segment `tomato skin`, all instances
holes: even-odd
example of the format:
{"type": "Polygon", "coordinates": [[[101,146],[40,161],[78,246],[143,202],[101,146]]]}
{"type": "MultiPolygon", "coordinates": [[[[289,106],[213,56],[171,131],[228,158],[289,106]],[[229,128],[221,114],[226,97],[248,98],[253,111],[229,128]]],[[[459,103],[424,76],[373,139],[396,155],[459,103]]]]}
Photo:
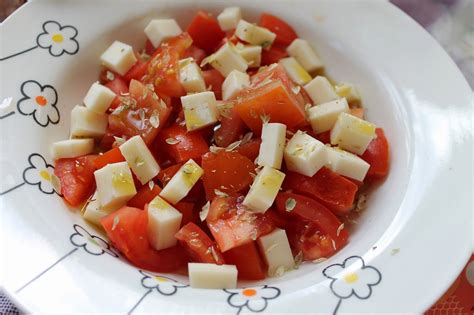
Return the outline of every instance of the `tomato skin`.
{"type": "Polygon", "coordinates": [[[261,62],[261,66],[267,66],[276,63],[278,63],[280,59],[282,59],[288,57],[288,53],[287,53],[285,48],[273,45],[269,50],[262,50],[261,62]]]}
{"type": "Polygon", "coordinates": [[[287,214],[292,217],[311,222],[323,233],[327,235],[333,239],[337,250],[341,248],[347,243],[348,237],[348,233],[346,229],[338,230],[342,223],[328,208],[316,201],[307,197],[293,193],[284,192],[280,192],[277,196],[275,203],[277,208],[280,213],[287,214]],[[296,203],[294,209],[289,212],[286,209],[286,201],[292,198],[296,203]]]}
{"type": "Polygon", "coordinates": [[[168,167],[169,168],[161,169],[160,171],[157,176],[157,177],[162,185],[164,187],[178,171],[181,168],[182,164],[177,164],[173,165],[168,167]]]}
{"type": "Polygon", "coordinates": [[[185,249],[187,250],[193,261],[201,263],[209,263],[221,265],[225,263],[221,253],[214,243],[204,231],[195,224],[191,222],[187,224],[180,229],[175,236],[185,249]]]}
{"type": "Polygon", "coordinates": [[[147,234],[148,216],[147,211],[136,208],[126,206],[101,219],[101,223],[108,237],[114,246],[135,266],[155,272],[170,272],[185,266],[188,261],[188,256],[182,247],[176,246],[158,251],[152,248],[149,243],[147,234]]]}
{"type": "Polygon", "coordinates": [[[237,112],[233,109],[226,110],[226,114],[221,119],[221,124],[220,128],[216,130],[214,137],[216,144],[221,147],[226,147],[235,141],[239,140],[240,136],[244,133],[246,129],[246,125],[240,118],[237,112]]]}
{"type": "Polygon", "coordinates": [[[189,202],[184,202],[182,201],[173,206],[183,215],[181,223],[181,227],[189,223],[189,222],[193,222],[197,220],[197,216],[195,212],[194,211],[194,204],[189,202]]]}
{"type": "Polygon", "coordinates": [[[202,166],[204,173],[202,178],[206,194],[207,200],[212,200],[215,196],[215,190],[230,194],[241,192],[249,187],[253,180],[251,174],[255,174],[255,166],[252,161],[236,152],[229,152],[222,150],[216,153],[209,152],[202,156],[202,166]]]}
{"type": "Polygon", "coordinates": [[[170,101],[168,97],[158,94],[155,99],[153,92],[140,82],[136,80],[132,80],[130,84],[130,94],[129,99],[136,102],[136,106],[131,106],[122,110],[112,112],[108,118],[109,124],[107,128],[107,133],[116,136],[120,137],[124,136],[130,138],[136,135],[140,135],[148,146],[151,144],[167,120],[172,109],[167,105],[170,101]],[[150,123],[150,119],[153,115],[157,115],[159,122],[158,128],[156,128],[150,123]],[[141,112],[144,113],[142,121],[141,112]],[[146,97],[143,97],[146,93],[146,97]]]}
{"type": "Polygon", "coordinates": [[[145,209],[145,205],[149,203],[157,196],[158,196],[161,191],[161,188],[157,185],[155,184],[151,190],[149,186],[150,185],[145,185],[140,188],[137,193],[133,198],[128,201],[127,206],[132,207],[141,209],[145,209]]]}
{"type": "Polygon", "coordinates": [[[291,44],[298,36],[292,27],[287,23],[281,19],[277,17],[267,13],[262,13],[260,20],[260,26],[265,27],[277,35],[274,42],[276,44],[287,46],[291,44]]]}
{"type": "Polygon", "coordinates": [[[216,18],[206,12],[202,11],[198,11],[196,15],[188,27],[187,31],[193,40],[194,45],[206,51],[208,54],[213,52],[214,49],[225,36],[226,34],[222,31],[216,18]]]}
{"type": "Polygon", "coordinates": [[[345,214],[349,212],[352,207],[358,187],[354,183],[325,167],[323,167],[312,177],[308,177],[294,172],[287,172],[283,185],[284,189],[290,190],[289,189],[312,198],[321,203],[337,214],[345,214]]]}
{"type": "Polygon", "coordinates": [[[151,56],[155,53],[156,49],[155,48],[151,42],[151,41],[147,39],[145,43],[145,48],[144,46],[145,52],[146,54],[150,56],[151,56]]]}
{"type": "Polygon", "coordinates": [[[185,95],[185,91],[181,85],[179,78],[179,69],[178,62],[181,58],[188,47],[191,46],[192,40],[190,36],[186,33],[182,33],[182,34],[165,42],[157,49],[152,57],[148,62],[147,72],[143,79],[143,82],[153,84],[157,93],[161,93],[169,96],[170,97],[179,97],[185,95]]]}
{"type": "Polygon", "coordinates": [[[333,255],[336,251],[332,244],[332,239],[328,236],[320,232],[313,223],[300,221],[302,222],[293,222],[286,230],[290,245],[295,256],[300,252],[303,254],[303,260],[308,261],[312,261],[321,258],[327,258],[333,255]]]}
{"type": "Polygon", "coordinates": [[[97,156],[95,155],[87,155],[75,158],[65,158],[56,160],[55,165],[54,174],[58,177],[61,184],[61,192],[65,200],[72,206],[77,206],[86,201],[91,196],[95,189],[95,182],[94,173],[95,169],[94,162],[97,156]]]}
{"type": "Polygon", "coordinates": [[[223,253],[231,249],[252,241],[263,235],[270,233],[274,228],[273,222],[267,215],[259,213],[255,213],[247,210],[242,206],[243,196],[231,196],[227,197],[217,197],[212,201],[208,215],[206,219],[209,228],[219,247],[223,253]]]}
{"type": "Polygon", "coordinates": [[[382,128],[376,128],[376,138],[372,140],[366,150],[360,157],[370,164],[370,167],[366,176],[366,180],[370,181],[373,180],[378,180],[383,178],[388,175],[389,167],[389,161],[390,157],[389,150],[389,145],[382,128]]]}
{"type": "Polygon", "coordinates": [[[129,88],[126,82],[122,78],[117,75],[116,74],[114,80],[110,81],[105,84],[105,86],[112,90],[117,96],[115,97],[110,106],[110,109],[114,109],[118,107],[121,103],[119,97],[121,94],[125,94],[129,92],[129,88]]]}
{"type": "Polygon", "coordinates": [[[207,88],[214,92],[217,100],[222,99],[222,85],[225,79],[218,71],[214,69],[212,69],[208,70],[202,71],[203,78],[205,82],[207,88]]]}
{"type": "Polygon", "coordinates": [[[120,149],[117,147],[115,147],[101,155],[98,155],[94,161],[94,165],[97,170],[100,169],[108,164],[111,164],[125,161],[125,159],[121,153],[120,149]]]}
{"type": "Polygon", "coordinates": [[[126,83],[129,83],[132,79],[139,80],[139,82],[146,73],[148,67],[148,63],[143,61],[138,56],[137,61],[137,63],[124,75],[124,79],[126,83]]]}
{"type": "Polygon", "coordinates": [[[205,51],[202,49],[194,45],[192,45],[187,49],[186,49],[182,58],[184,59],[189,57],[193,58],[197,65],[200,65],[202,61],[206,56],[207,55],[205,51]]]}
{"type": "Polygon", "coordinates": [[[161,149],[170,156],[178,163],[184,162],[190,159],[196,159],[207,152],[210,149],[200,132],[188,132],[185,126],[181,126],[177,124],[173,124],[173,125],[165,129],[160,133],[159,138],[161,149]],[[167,139],[172,139],[178,141],[177,143],[173,144],[166,143],[167,139]]]}
{"type": "Polygon", "coordinates": [[[258,250],[254,241],[233,248],[223,253],[225,260],[227,264],[235,265],[238,270],[238,278],[244,280],[262,280],[266,278],[267,269],[264,262],[261,258],[259,254],[258,250]]]}
{"type": "Polygon", "coordinates": [[[251,139],[251,140],[247,142],[242,144],[234,150],[237,152],[242,155],[253,161],[258,157],[261,143],[261,139],[251,139]]]}

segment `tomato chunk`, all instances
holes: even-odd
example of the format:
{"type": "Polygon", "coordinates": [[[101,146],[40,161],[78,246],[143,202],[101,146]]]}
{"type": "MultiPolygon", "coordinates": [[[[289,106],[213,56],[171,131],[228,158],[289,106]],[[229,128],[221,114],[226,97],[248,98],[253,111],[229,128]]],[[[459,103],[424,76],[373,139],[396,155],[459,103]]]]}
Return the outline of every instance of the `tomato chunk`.
{"type": "Polygon", "coordinates": [[[200,65],[202,61],[206,56],[207,55],[205,51],[194,45],[192,45],[187,49],[186,49],[182,58],[186,58],[190,57],[193,58],[197,65],[200,65]]]}
{"type": "Polygon", "coordinates": [[[205,82],[207,88],[214,92],[217,100],[222,99],[222,85],[225,79],[218,71],[214,69],[212,69],[208,70],[202,71],[203,78],[205,82]]]}
{"type": "Polygon", "coordinates": [[[266,115],[271,122],[279,122],[284,124],[291,128],[299,126],[306,123],[304,108],[298,101],[292,91],[288,90],[280,79],[256,88],[249,88],[237,96],[235,108],[241,118],[254,133],[260,134],[262,123],[262,116],[266,115]]]}
{"type": "Polygon", "coordinates": [[[280,192],[276,199],[276,206],[279,212],[285,214],[289,212],[290,216],[311,222],[322,232],[332,238],[335,242],[336,251],[347,244],[348,237],[348,233],[346,229],[341,229],[342,222],[326,207],[313,199],[293,193],[284,192],[280,192]],[[288,212],[287,208],[287,204],[291,204],[294,200],[294,208],[288,212]]]}
{"type": "Polygon", "coordinates": [[[114,79],[111,81],[106,83],[105,86],[112,90],[117,96],[115,97],[110,106],[111,109],[115,109],[119,106],[121,102],[119,98],[120,96],[129,92],[129,88],[125,81],[120,77],[117,74],[114,79]]]}
{"type": "Polygon", "coordinates": [[[186,127],[175,124],[170,127],[165,129],[160,133],[159,138],[161,146],[161,150],[165,151],[170,156],[178,163],[184,162],[190,159],[195,159],[206,153],[209,149],[207,144],[200,132],[188,132],[186,127]]]}
{"type": "Polygon", "coordinates": [[[75,158],[65,158],[56,160],[54,173],[59,179],[61,186],[61,192],[65,200],[72,206],[78,206],[89,198],[95,190],[95,182],[94,173],[95,169],[94,162],[97,156],[95,155],[88,155],[75,158]]]}
{"type": "Polygon", "coordinates": [[[179,230],[175,236],[186,250],[187,250],[193,261],[203,263],[210,263],[219,265],[224,264],[224,259],[221,253],[214,243],[205,232],[194,223],[188,223],[179,230]]]}
{"type": "Polygon", "coordinates": [[[191,46],[192,40],[190,36],[186,33],[182,33],[182,34],[163,43],[148,62],[147,72],[143,80],[144,82],[153,84],[157,92],[165,94],[171,97],[179,97],[186,94],[179,80],[179,69],[178,62],[184,54],[185,50],[191,46]]]}
{"type": "Polygon", "coordinates": [[[205,154],[202,158],[202,166],[204,173],[202,178],[206,194],[207,200],[211,200],[216,196],[215,191],[217,190],[229,194],[237,193],[247,189],[253,180],[252,175],[250,174],[255,174],[255,166],[252,161],[238,153],[222,150],[216,153],[210,152],[205,154]]]}
{"type": "Polygon", "coordinates": [[[261,280],[265,279],[266,275],[266,267],[263,261],[260,256],[257,247],[253,241],[246,244],[236,247],[229,250],[224,253],[224,258],[227,264],[235,265],[238,270],[238,275],[239,279],[246,280],[261,280]]]}
{"type": "Polygon", "coordinates": [[[96,169],[99,169],[107,165],[107,164],[111,164],[125,161],[125,159],[121,153],[120,149],[117,147],[115,147],[101,155],[98,155],[94,161],[94,165],[96,169]]]}
{"type": "Polygon", "coordinates": [[[216,130],[214,138],[217,145],[221,147],[226,147],[235,141],[239,140],[240,136],[245,132],[246,126],[236,111],[233,108],[229,110],[226,110],[226,114],[222,116],[221,120],[221,124],[220,128],[216,130]]]}
{"type": "Polygon", "coordinates": [[[132,137],[136,135],[141,135],[145,142],[149,145],[156,136],[161,128],[165,123],[170,115],[171,109],[167,104],[170,100],[166,97],[161,97],[156,94],[148,87],[136,80],[132,80],[130,84],[130,95],[126,99],[128,104],[123,105],[109,115],[108,133],[112,135],[120,137],[124,136],[128,138],[132,137]],[[150,120],[155,120],[154,125],[150,120]]]}
{"type": "Polygon", "coordinates": [[[179,164],[175,164],[175,165],[170,166],[167,168],[160,170],[160,171],[157,176],[159,180],[163,187],[165,186],[178,171],[181,167],[183,165],[179,164]]]}
{"type": "Polygon", "coordinates": [[[250,141],[243,143],[238,147],[235,150],[235,151],[253,161],[258,157],[261,143],[261,139],[251,139],[250,141]]]}
{"type": "Polygon", "coordinates": [[[369,180],[375,180],[383,178],[388,174],[389,168],[389,145],[382,128],[376,128],[376,138],[372,140],[366,150],[360,157],[370,164],[370,167],[367,174],[366,179],[369,180]]]}
{"type": "Polygon", "coordinates": [[[148,63],[143,61],[142,60],[138,55],[136,64],[124,75],[124,78],[125,82],[129,83],[132,79],[138,80],[140,81],[147,71],[148,63]]]}
{"type": "Polygon", "coordinates": [[[276,63],[278,63],[280,59],[282,59],[288,57],[288,53],[287,53],[285,48],[280,47],[276,46],[272,46],[269,50],[262,50],[261,63],[262,66],[267,66],[276,63]]]}
{"type": "Polygon", "coordinates": [[[290,225],[290,227],[286,230],[291,248],[295,257],[300,251],[303,255],[303,260],[308,261],[312,261],[321,258],[327,258],[333,255],[336,251],[333,246],[332,239],[327,235],[318,230],[314,223],[307,222],[297,222],[290,225]]]}
{"type": "Polygon", "coordinates": [[[187,31],[193,40],[194,45],[204,50],[208,53],[212,53],[214,49],[225,36],[226,35],[221,29],[216,18],[209,13],[202,11],[198,11],[197,15],[193,19],[187,29],[187,31]]]}
{"type": "Polygon", "coordinates": [[[197,216],[195,212],[194,211],[194,204],[189,202],[184,202],[182,201],[173,206],[183,215],[181,223],[181,226],[183,226],[189,223],[189,222],[193,222],[197,220],[197,216]]]}
{"type": "Polygon", "coordinates": [[[267,215],[253,212],[247,210],[242,206],[243,196],[231,196],[227,197],[217,197],[212,201],[206,221],[208,226],[218,245],[222,252],[229,250],[252,241],[263,235],[270,233],[274,228],[273,221],[267,215]]]}
{"type": "Polygon", "coordinates": [[[358,189],[357,185],[327,168],[323,167],[312,177],[308,177],[294,172],[287,172],[283,185],[284,189],[291,189],[296,192],[310,197],[320,202],[334,212],[338,214],[344,214],[349,212],[354,202],[355,195],[358,189]]]}
{"type": "Polygon", "coordinates": [[[131,207],[143,209],[145,209],[145,205],[149,203],[157,196],[158,196],[161,191],[161,188],[157,185],[155,184],[151,189],[149,185],[145,185],[140,188],[137,193],[133,198],[128,201],[127,205],[131,207]]]}
{"type": "Polygon", "coordinates": [[[260,26],[265,27],[277,35],[274,42],[276,44],[287,46],[291,44],[298,36],[292,27],[287,23],[281,19],[277,17],[267,13],[262,13],[260,20],[260,26]]]}
{"type": "Polygon", "coordinates": [[[131,207],[124,207],[101,219],[101,223],[108,237],[116,248],[135,266],[156,272],[170,272],[185,266],[188,261],[188,256],[185,251],[181,246],[176,246],[158,251],[152,248],[149,243],[147,234],[148,216],[147,211],[131,207]]]}

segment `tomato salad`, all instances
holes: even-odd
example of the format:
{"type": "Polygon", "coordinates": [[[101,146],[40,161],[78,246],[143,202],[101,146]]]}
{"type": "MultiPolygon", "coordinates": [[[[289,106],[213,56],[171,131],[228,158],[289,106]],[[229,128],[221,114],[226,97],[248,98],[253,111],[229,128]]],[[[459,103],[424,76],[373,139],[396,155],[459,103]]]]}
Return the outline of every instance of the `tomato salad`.
{"type": "Polygon", "coordinates": [[[357,89],[349,83],[336,84],[324,75],[324,65],[311,44],[298,36],[294,29],[278,17],[264,13],[258,23],[246,22],[238,6],[224,9],[216,18],[208,12],[199,11],[184,32],[174,19],[154,19],[144,30],[147,40],[141,53],[123,42],[114,41],[100,57],[102,66],[99,81],[92,84],[81,105],[75,106],[71,113],[70,139],[54,143],[52,149],[55,160],[55,174],[59,179],[62,196],[70,206],[82,206],[81,214],[86,220],[104,229],[112,244],[135,266],[155,272],[188,272],[191,286],[203,288],[233,288],[238,279],[255,280],[278,276],[296,267],[303,261],[317,262],[328,258],[346,245],[349,239],[348,220],[363,200],[364,192],[372,183],[387,176],[389,168],[389,147],[383,129],[363,119],[365,115],[357,89]]]}

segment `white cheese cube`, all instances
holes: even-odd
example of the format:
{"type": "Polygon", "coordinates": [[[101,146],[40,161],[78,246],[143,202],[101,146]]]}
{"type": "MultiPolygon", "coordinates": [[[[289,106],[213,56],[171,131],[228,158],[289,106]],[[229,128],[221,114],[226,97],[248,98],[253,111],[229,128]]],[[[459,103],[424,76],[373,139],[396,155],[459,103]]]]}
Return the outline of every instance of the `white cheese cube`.
{"type": "Polygon", "coordinates": [[[157,195],[148,205],[148,220],[147,233],[150,244],[154,249],[159,250],[168,248],[176,245],[177,241],[175,235],[180,228],[182,218],[182,214],[164,200],[157,195]]]}
{"type": "Polygon", "coordinates": [[[237,49],[230,43],[226,43],[216,52],[212,55],[208,57],[208,61],[212,67],[219,71],[226,78],[233,70],[237,70],[242,72],[246,72],[248,65],[246,60],[239,54],[237,49]]]}
{"type": "Polygon", "coordinates": [[[130,69],[137,61],[137,59],[133,51],[133,49],[130,45],[123,43],[119,41],[115,41],[100,57],[101,62],[109,69],[114,71],[121,75],[125,75],[130,69]]]}
{"type": "Polygon", "coordinates": [[[100,204],[105,207],[119,207],[125,205],[127,201],[131,199],[137,193],[134,183],[131,171],[126,161],[118,163],[109,164],[102,168],[94,172],[97,188],[98,199],[100,204]]]}
{"type": "Polygon", "coordinates": [[[187,58],[179,61],[179,72],[180,82],[183,87],[187,93],[191,93],[202,92],[206,91],[206,85],[202,75],[200,67],[195,63],[193,58],[187,58]]]}
{"type": "Polygon", "coordinates": [[[338,148],[326,147],[328,158],[328,162],[327,166],[333,171],[339,174],[359,181],[363,181],[370,167],[368,163],[356,155],[342,150],[338,148]]]}
{"type": "Polygon", "coordinates": [[[302,66],[308,73],[313,73],[323,68],[323,64],[320,59],[316,53],[310,45],[308,41],[298,38],[297,38],[287,47],[287,51],[290,56],[295,58],[302,66]]]}
{"type": "Polygon", "coordinates": [[[304,88],[310,97],[316,105],[324,103],[335,100],[339,98],[332,85],[327,79],[326,77],[322,76],[318,76],[312,80],[304,86],[304,88]]]}
{"type": "Polygon", "coordinates": [[[371,123],[347,113],[343,112],[339,116],[331,132],[330,139],[332,145],[337,145],[343,149],[359,155],[363,154],[369,144],[376,136],[375,129],[376,131],[376,126],[371,123]]]}
{"type": "Polygon", "coordinates": [[[160,168],[158,164],[142,138],[138,135],[131,138],[121,145],[120,145],[119,149],[135,175],[136,175],[140,182],[144,185],[154,178],[159,172],[160,168]]]}
{"type": "Polygon", "coordinates": [[[162,197],[172,204],[176,204],[177,203],[186,196],[203,174],[203,170],[197,163],[190,159],[185,163],[171,179],[163,189],[160,194],[161,198],[162,197]]]}
{"type": "Polygon", "coordinates": [[[240,20],[237,25],[235,32],[236,36],[243,41],[249,43],[253,45],[259,45],[265,48],[270,47],[275,39],[276,38],[276,34],[267,29],[248,22],[244,20],[240,20]]]}
{"type": "Polygon", "coordinates": [[[261,46],[253,45],[244,45],[240,43],[238,43],[235,47],[240,55],[247,61],[249,67],[252,68],[260,67],[261,63],[262,48],[261,46]]]}
{"type": "Polygon", "coordinates": [[[338,95],[342,98],[342,97],[346,98],[348,102],[359,102],[360,100],[360,96],[357,90],[354,85],[346,83],[342,83],[344,84],[337,85],[335,86],[335,90],[338,95]]]}
{"type": "Polygon", "coordinates": [[[246,73],[235,70],[233,70],[227,77],[224,81],[222,85],[222,96],[223,100],[227,100],[233,97],[238,94],[241,90],[250,85],[250,79],[248,74],[246,73]]]}
{"type": "Polygon", "coordinates": [[[174,19],[154,19],[145,27],[144,31],[147,37],[156,49],[162,42],[179,35],[183,32],[180,27],[174,19]]]}
{"type": "Polygon", "coordinates": [[[315,173],[327,163],[327,153],[325,149],[325,145],[321,142],[305,133],[300,131],[298,131],[290,140],[287,144],[285,149],[284,156],[286,165],[289,170],[297,172],[306,176],[312,177],[315,173]]]}
{"type": "Polygon", "coordinates": [[[243,202],[243,205],[247,207],[251,211],[263,213],[271,207],[279,191],[285,177],[285,174],[269,166],[264,166],[257,175],[254,180],[252,185],[243,202]]]}
{"type": "Polygon", "coordinates": [[[215,96],[213,92],[208,91],[189,95],[181,97],[182,106],[184,113],[186,126],[188,131],[191,131],[206,127],[214,124],[218,121],[217,106],[217,102],[215,96]]]}
{"type": "Polygon", "coordinates": [[[277,228],[270,233],[260,237],[257,242],[261,253],[268,267],[268,276],[281,276],[283,272],[294,268],[294,260],[289,243],[285,230],[277,228]]]}
{"type": "Polygon", "coordinates": [[[90,110],[95,112],[102,113],[102,114],[106,112],[110,106],[116,95],[113,91],[97,82],[94,82],[88,91],[83,101],[86,107],[90,110]]]}
{"type": "Polygon", "coordinates": [[[296,59],[292,57],[290,57],[286,58],[280,59],[279,64],[283,66],[291,80],[297,84],[299,85],[303,85],[309,82],[312,78],[308,72],[301,66],[296,59]]]}
{"type": "Polygon", "coordinates": [[[217,19],[221,29],[224,31],[228,31],[236,28],[237,24],[241,20],[242,16],[241,9],[238,7],[226,7],[217,17],[217,19]]]}
{"type": "Polygon", "coordinates": [[[88,154],[93,152],[94,148],[94,139],[71,139],[67,140],[59,141],[52,144],[52,156],[54,160],[65,158],[71,158],[80,156],[88,154]]]}
{"type": "Polygon", "coordinates": [[[118,209],[119,208],[113,207],[105,207],[101,206],[98,197],[97,190],[89,201],[82,214],[85,220],[89,221],[90,222],[99,226],[101,226],[100,220],[104,217],[108,215],[118,209]]]}
{"type": "Polygon", "coordinates": [[[95,138],[103,136],[105,134],[108,122],[108,117],[106,114],[102,114],[88,110],[85,106],[76,105],[71,112],[71,137],[76,138],[86,137],[90,137],[95,138]]]}
{"type": "Polygon", "coordinates": [[[262,132],[261,136],[262,142],[260,146],[258,160],[258,166],[267,166],[279,169],[281,168],[286,137],[286,125],[279,123],[264,123],[262,126],[262,132]]]}
{"type": "Polygon", "coordinates": [[[190,285],[192,288],[215,289],[231,289],[236,288],[238,271],[235,265],[221,265],[206,263],[188,263],[188,268],[190,285]]]}
{"type": "Polygon", "coordinates": [[[308,120],[310,121],[313,131],[318,134],[332,129],[338,118],[340,113],[344,112],[348,113],[350,111],[346,98],[335,100],[311,107],[308,111],[308,120]]]}

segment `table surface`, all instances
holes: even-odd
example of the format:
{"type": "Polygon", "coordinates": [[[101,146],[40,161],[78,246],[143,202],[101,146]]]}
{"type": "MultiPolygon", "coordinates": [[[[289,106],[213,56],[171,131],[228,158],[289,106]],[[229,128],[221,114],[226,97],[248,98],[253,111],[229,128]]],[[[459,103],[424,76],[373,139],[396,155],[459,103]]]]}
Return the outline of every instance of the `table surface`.
{"type": "MultiPolygon", "coordinates": [[[[471,87],[474,89],[474,0],[390,0],[424,27],[443,47],[456,63],[466,78],[471,87]]],[[[474,254],[464,269],[450,288],[426,314],[430,315],[443,314],[443,315],[474,314],[474,254]]],[[[0,0],[0,21],[2,21],[17,8],[27,1],[24,0],[0,0]]],[[[0,292],[0,315],[14,315],[19,313],[15,306],[0,292]]]]}

